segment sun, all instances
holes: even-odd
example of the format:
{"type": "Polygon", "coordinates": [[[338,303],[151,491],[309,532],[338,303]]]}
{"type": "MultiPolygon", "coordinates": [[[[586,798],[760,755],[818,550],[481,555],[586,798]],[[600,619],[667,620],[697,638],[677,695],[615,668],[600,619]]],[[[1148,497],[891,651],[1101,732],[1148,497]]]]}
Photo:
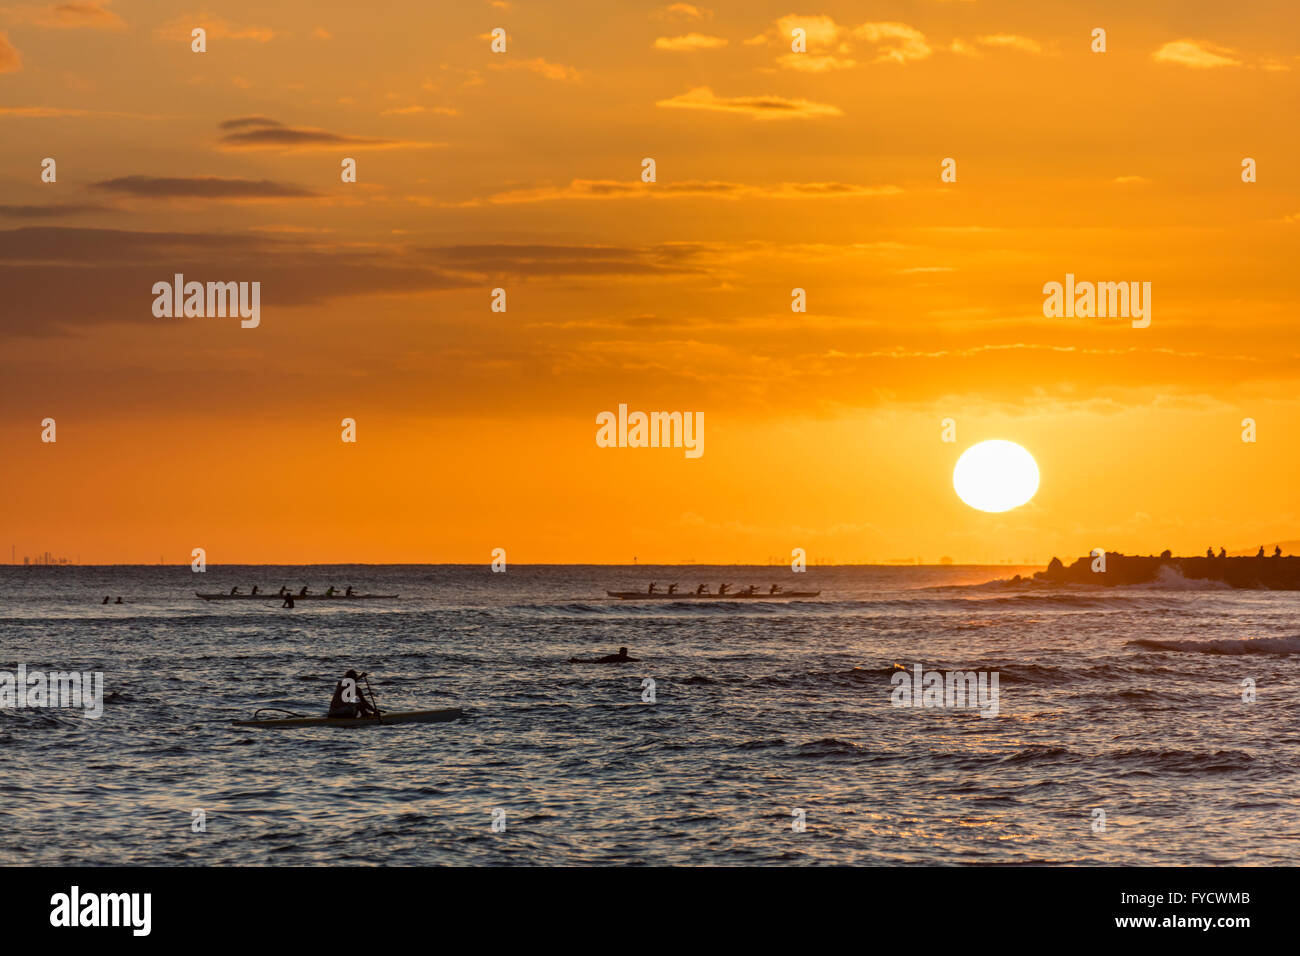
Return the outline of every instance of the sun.
{"type": "Polygon", "coordinates": [[[973,445],[961,455],[953,471],[953,486],[961,500],[972,507],[985,512],[1003,512],[1023,505],[1033,497],[1039,485],[1039,472],[1036,462],[1026,449],[1013,442],[1002,440],[987,440],[973,445]]]}

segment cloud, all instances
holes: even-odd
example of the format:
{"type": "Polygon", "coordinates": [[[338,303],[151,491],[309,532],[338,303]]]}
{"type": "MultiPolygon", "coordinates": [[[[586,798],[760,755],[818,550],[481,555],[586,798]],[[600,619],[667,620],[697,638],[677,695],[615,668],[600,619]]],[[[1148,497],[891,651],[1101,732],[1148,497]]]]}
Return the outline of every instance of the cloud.
{"type": "Polygon", "coordinates": [[[875,22],[863,24],[853,31],[853,35],[878,46],[876,62],[892,62],[903,63],[928,57],[932,51],[921,32],[906,24],[895,22],[875,22]]]}
{"type": "Polygon", "coordinates": [[[857,61],[850,58],[822,55],[789,53],[778,58],[778,62],[783,68],[806,72],[819,73],[827,72],[838,69],[845,69],[852,68],[858,65],[857,61]]]}
{"type": "Polygon", "coordinates": [[[218,125],[222,129],[241,129],[268,126],[284,126],[280,122],[269,117],[258,115],[252,115],[223,121],[218,125]]]}
{"type": "Polygon", "coordinates": [[[381,115],[413,115],[426,114],[448,116],[458,116],[460,111],[450,107],[427,107],[419,105],[413,105],[404,107],[394,108],[382,111],[381,115]]]}
{"type": "Polygon", "coordinates": [[[800,99],[792,99],[772,95],[764,96],[718,97],[710,87],[697,87],[687,92],[655,103],[660,107],[711,111],[746,115],[756,119],[778,119],[809,118],[842,115],[842,111],[833,106],[800,99]]]}
{"type": "Polygon", "coordinates": [[[427,250],[443,269],[458,272],[467,272],[477,275],[576,276],[657,275],[696,273],[702,271],[682,263],[682,257],[664,249],[650,250],[598,245],[560,245],[489,243],[485,244],[432,247],[427,250]]]}
{"type": "Polygon", "coordinates": [[[95,2],[67,2],[44,6],[31,6],[12,8],[8,12],[11,17],[25,23],[43,27],[59,29],[88,29],[117,32],[125,31],[127,25],[117,14],[107,8],[110,0],[95,2]]]}
{"type": "Polygon", "coordinates": [[[394,149],[431,148],[441,144],[368,138],[333,133],[315,128],[286,126],[278,121],[262,116],[232,118],[218,125],[226,133],[218,140],[225,149],[276,149],[286,151],[326,150],[341,147],[369,149],[394,149]]]}
{"type": "MultiPolygon", "coordinates": [[[[860,198],[897,195],[903,193],[900,188],[892,185],[868,186],[830,182],[784,183],[770,185],[752,185],[722,181],[686,181],[657,184],[610,180],[592,180],[574,179],[567,185],[512,190],[491,195],[485,201],[491,204],[513,204],[563,200],[667,199],[678,198],[755,199],[797,199],[860,198]]],[[[474,200],[460,205],[479,205],[480,201],[474,200]]]]}
{"type": "Polygon", "coordinates": [[[259,281],[264,325],[280,307],[311,306],[361,296],[420,294],[482,287],[483,276],[587,276],[594,277],[703,275],[708,268],[699,262],[700,250],[669,244],[643,246],[525,243],[425,245],[334,242],[317,231],[218,233],[153,232],[44,226],[0,230],[0,287],[5,289],[6,308],[0,311],[0,333],[55,336],[75,328],[118,322],[150,323],[166,330],[175,322],[152,317],[152,285],[179,273],[194,281],[259,281]]]}
{"type": "Polygon", "coordinates": [[[93,183],[90,187],[140,198],[268,199],[313,197],[319,195],[300,187],[264,180],[227,179],[209,176],[180,178],[134,175],[93,183]]]}
{"type": "Polygon", "coordinates": [[[692,33],[676,37],[661,37],[656,39],[653,45],[655,49],[669,51],[690,51],[720,48],[726,46],[728,42],[725,38],[710,36],[692,32],[692,33]]]}
{"type": "Polygon", "coordinates": [[[1241,65],[1240,61],[1233,58],[1237,51],[1204,41],[1185,39],[1167,42],[1151,55],[1156,62],[1172,64],[1201,69],[1241,65]]]}
{"type": "Polygon", "coordinates": [[[982,46],[1009,49],[1035,54],[1040,54],[1044,51],[1042,47],[1037,41],[1024,36],[1012,34],[995,34],[976,37],[976,43],[982,46]]]}
{"type": "Polygon", "coordinates": [[[675,3],[658,9],[655,13],[660,19],[682,21],[693,21],[712,20],[714,11],[697,7],[687,3],[675,3]]]}
{"type": "Polygon", "coordinates": [[[34,205],[10,204],[0,204],[0,218],[27,219],[47,219],[68,217],[82,214],[112,211],[109,207],[96,204],[34,205]]]}
{"type": "Polygon", "coordinates": [[[68,328],[122,321],[167,323],[152,316],[152,284],[179,272],[196,281],[261,281],[264,325],[275,308],[317,305],[333,300],[364,295],[408,294],[475,287],[476,281],[450,273],[431,252],[402,246],[380,247],[324,244],[317,236],[272,236],[249,233],[180,233],[42,226],[0,230],[0,287],[5,289],[6,308],[0,311],[0,333],[53,334],[68,328]]]}
{"type": "Polygon", "coordinates": [[[541,57],[528,60],[510,60],[503,63],[493,62],[489,65],[495,69],[522,69],[535,72],[549,79],[561,81],[580,81],[581,73],[575,68],[550,62],[541,57]]]}
{"type": "Polygon", "coordinates": [[[806,183],[783,183],[774,189],[770,189],[762,193],[765,197],[786,199],[801,198],[852,198],[900,195],[904,190],[894,185],[872,186],[864,186],[831,182],[808,182],[806,183]]]}
{"type": "Polygon", "coordinates": [[[204,14],[180,16],[157,28],[155,35],[158,39],[171,42],[183,41],[188,44],[192,36],[192,29],[203,28],[209,40],[216,39],[249,40],[261,43],[267,43],[275,37],[275,33],[271,28],[252,26],[242,26],[221,18],[214,18],[204,14]]]}
{"type": "Polygon", "coordinates": [[[898,22],[868,22],[853,28],[842,26],[826,15],[791,15],[780,17],[772,28],[746,42],[750,45],[776,41],[787,50],[777,61],[782,68],[819,73],[855,67],[859,62],[853,55],[855,44],[871,46],[875,62],[905,63],[926,58],[932,51],[923,33],[910,25],[898,22]],[[797,53],[788,49],[794,29],[803,29],[807,45],[806,53],[797,53]]]}
{"type": "Polygon", "coordinates": [[[21,56],[18,50],[12,46],[5,33],[0,32],[0,74],[11,72],[16,72],[21,69],[21,56]]]}
{"type": "Polygon", "coordinates": [[[0,116],[10,116],[22,118],[60,118],[94,116],[100,116],[124,119],[167,119],[172,117],[157,115],[128,113],[109,111],[95,111],[73,108],[45,107],[0,107],[0,116]]]}
{"type": "Polygon", "coordinates": [[[831,17],[825,15],[807,16],[790,14],[778,19],[773,29],[777,40],[788,45],[792,38],[792,31],[797,28],[804,31],[808,49],[817,52],[834,47],[842,30],[831,17]]]}

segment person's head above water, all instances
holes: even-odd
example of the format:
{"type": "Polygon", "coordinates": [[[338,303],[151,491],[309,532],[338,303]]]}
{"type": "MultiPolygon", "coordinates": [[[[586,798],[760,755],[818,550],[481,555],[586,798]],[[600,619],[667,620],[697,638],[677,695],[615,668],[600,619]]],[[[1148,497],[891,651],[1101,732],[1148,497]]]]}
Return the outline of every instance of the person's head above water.
{"type": "Polygon", "coordinates": [[[627,647],[620,647],[618,652],[619,656],[627,656],[628,652],[627,647]]]}
{"type": "Polygon", "coordinates": [[[354,669],[349,669],[344,676],[346,678],[350,678],[354,680],[358,679],[359,677],[358,673],[354,669]]]}

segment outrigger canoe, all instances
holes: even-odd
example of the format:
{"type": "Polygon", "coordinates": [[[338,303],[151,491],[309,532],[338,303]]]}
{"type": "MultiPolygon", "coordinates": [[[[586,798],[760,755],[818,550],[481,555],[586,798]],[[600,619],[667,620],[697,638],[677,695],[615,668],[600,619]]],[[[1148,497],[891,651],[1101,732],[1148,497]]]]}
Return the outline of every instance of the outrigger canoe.
{"type": "Polygon", "coordinates": [[[630,592],[607,591],[607,596],[627,600],[723,600],[738,599],[777,600],[795,598],[815,598],[822,592],[818,591],[809,592],[783,591],[774,593],[762,592],[747,593],[743,592],[730,592],[725,594],[709,593],[678,592],[671,594],[659,591],[652,593],[642,591],[630,592]]]}
{"type": "Polygon", "coordinates": [[[327,595],[322,593],[318,594],[282,594],[275,592],[261,592],[257,594],[241,593],[237,594],[221,593],[207,593],[195,592],[197,596],[207,601],[232,600],[260,600],[277,599],[282,600],[286,597],[293,597],[295,602],[310,600],[365,600],[396,599],[400,595],[368,594],[355,594],[351,595],[341,594],[327,595]]]}
{"type": "Polygon", "coordinates": [[[320,717],[290,717],[231,721],[234,726],[280,728],[315,726],[333,726],[344,727],[390,725],[408,723],[427,723],[451,721],[463,717],[463,711],[459,707],[433,710],[382,713],[377,717],[340,718],[320,717]]]}

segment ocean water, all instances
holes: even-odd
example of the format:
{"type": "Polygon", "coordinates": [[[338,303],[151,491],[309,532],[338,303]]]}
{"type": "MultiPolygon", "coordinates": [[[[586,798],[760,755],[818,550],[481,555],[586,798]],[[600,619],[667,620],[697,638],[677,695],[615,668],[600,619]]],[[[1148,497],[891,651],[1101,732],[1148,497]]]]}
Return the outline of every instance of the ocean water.
{"type": "Polygon", "coordinates": [[[1050,590],[1001,582],[1020,568],[813,567],[798,577],[783,568],[519,567],[494,575],[484,566],[329,567],[73,568],[0,568],[0,669],[101,670],[108,699],[99,720],[68,710],[0,710],[0,864],[416,865],[737,864],[1300,864],[1300,608],[1295,593],[1231,591],[1167,579],[1161,587],[1050,590]],[[380,705],[393,710],[464,706],[468,716],[454,723],[373,728],[250,729],[230,726],[262,705],[320,714],[346,668],[368,671],[380,705]],[[967,708],[893,706],[891,674],[917,666],[998,674],[998,716],[967,708]],[[617,602],[605,589],[642,589],[648,581],[821,588],[816,601],[707,604],[617,602]],[[205,604],[193,593],[348,584],[401,600],[279,608],[278,600],[205,604]],[[607,654],[623,644],[641,662],[610,666],[571,664],[568,657],[607,654]],[[1243,679],[1255,681],[1256,702],[1243,702],[1243,679]],[[655,703],[642,702],[644,679],[654,679],[655,703]],[[193,810],[204,810],[206,830],[193,832],[193,810]],[[492,832],[493,810],[504,811],[505,831],[492,832]],[[106,593],[129,603],[102,607],[106,593]]]}

